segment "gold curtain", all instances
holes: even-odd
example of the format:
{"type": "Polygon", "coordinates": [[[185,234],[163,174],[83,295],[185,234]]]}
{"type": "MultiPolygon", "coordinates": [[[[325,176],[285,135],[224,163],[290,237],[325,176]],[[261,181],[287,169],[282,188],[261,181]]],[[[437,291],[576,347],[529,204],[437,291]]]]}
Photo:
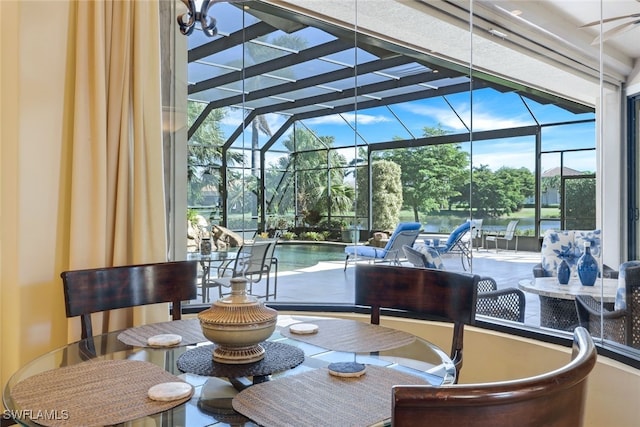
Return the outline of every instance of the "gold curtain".
{"type": "MultiPolygon", "coordinates": [[[[75,27],[70,32],[75,57],[70,60],[70,72],[74,73],[73,105],[71,118],[73,133],[70,149],[71,177],[69,255],[69,269],[89,268],[166,261],[167,249],[162,150],[159,9],[158,1],[139,0],[127,1],[106,0],[74,2],[75,27]]],[[[168,319],[167,305],[160,305],[132,310],[117,310],[102,322],[102,331],[122,328],[135,324],[168,319]]],[[[68,338],[77,337],[77,319],[73,319],[68,338]]],[[[95,316],[94,330],[100,331],[101,316],[95,316]]]]}

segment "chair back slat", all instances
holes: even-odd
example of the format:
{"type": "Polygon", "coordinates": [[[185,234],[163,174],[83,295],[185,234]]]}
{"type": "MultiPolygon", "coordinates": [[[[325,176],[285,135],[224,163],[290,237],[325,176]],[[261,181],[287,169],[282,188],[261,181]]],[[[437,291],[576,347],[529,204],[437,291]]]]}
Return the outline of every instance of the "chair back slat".
{"type": "Polygon", "coordinates": [[[271,243],[267,242],[255,242],[243,247],[246,252],[247,258],[239,258],[239,263],[241,267],[239,269],[236,273],[236,275],[249,275],[262,273],[265,259],[271,243]]]}
{"type": "Polygon", "coordinates": [[[446,252],[450,251],[453,248],[461,241],[463,240],[468,233],[470,233],[471,227],[471,221],[466,221],[460,225],[455,229],[451,232],[445,243],[445,247],[441,249],[439,247],[439,251],[446,252]]]}
{"type": "Polygon", "coordinates": [[[477,299],[476,315],[482,315],[523,323],[525,318],[526,302],[525,294],[522,290],[515,288],[504,288],[483,292],[478,292],[477,299]]]}
{"type": "Polygon", "coordinates": [[[403,251],[406,257],[408,262],[409,262],[415,267],[424,268],[428,268],[428,261],[425,255],[421,252],[407,245],[403,245],[403,251]]]}
{"type": "Polygon", "coordinates": [[[583,425],[587,378],[595,364],[597,356],[592,338],[584,328],[579,327],[574,330],[574,349],[571,362],[560,368],[537,376],[522,379],[499,382],[476,384],[461,384],[441,387],[397,385],[392,388],[392,426],[400,427],[427,424],[431,427],[467,426],[482,427],[498,427],[507,426],[530,427],[548,426],[563,427],[575,427],[583,425]]]}
{"type": "Polygon", "coordinates": [[[497,290],[497,285],[496,280],[491,277],[485,276],[480,278],[480,280],[478,284],[478,288],[477,289],[478,293],[494,291],[497,290]]]}
{"type": "MultiPolygon", "coordinates": [[[[396,240],[401,233],[405,236],[411,236],[415,233],[406,233],[411,231],[415,232],[416,238],[422,227],[420,223],[414,222],[407,222],[405,223],[400,223],[390,237],[387,243],[384,248],[385,252],[391,250],[395,248],[399,248],[403,245],[398,245],[396,240]]],[[[406,242],[402,244],[412,244],[413,242],[408,243],[406,242]]]]}
{"type": "Polygon", "coordinates": [[[409,246],[413,245],[419,234],[420,230],[406,230],[398,233],[392,243],[385,249],[386,251],[385,258],[388,256],[393,256],[398,257],[398,253],[402,253],[402,247],[406,245],[409,246]]]}
{"type": "Polygon", "coordinates": [[[238,257],[236,267],[234,273],[234,277],[240,276],[244,276],[253,282],[258,282],[262,279],[262,275],[269,272],[277,240],[258,240],[250,244],[245,245],[239,250],[244,253],[246,257],[238,257]]]}
{"type": "Polygon", "coordinates": [[[482,233],[483,219],[474,219],[473,221],[472,219],[471,230],[471,238],[473,239],[482,237],[482,233]]]}
{"type": "Polygon", "coordinates": [[[471,324],[475,313],[475,303],[476,289],[480,276],[432,269],[424,269],[383,265],[357,265],[355,279],[355,301],[357,305],[370,306],[378,310],[382,307],[427,314],[445,321],[471,324]]]}
{"type": "Polygon", "coordinates": [[[513,220],[509,222],[505,231],[504,240],[509,240],[513,239],[519,220],[513,220]]]}
{"type": "Polygon", "coordinates": [[[82,338],[92,335],[90,313],[150,304],[168,302],[172,303],[172,316],[174,320],[181,318],[181,302],[197,298],[197,261],[178,261],[170,262],[67,271],[61,273],[64,289],[66,317],[82,316],[82,338]]]}

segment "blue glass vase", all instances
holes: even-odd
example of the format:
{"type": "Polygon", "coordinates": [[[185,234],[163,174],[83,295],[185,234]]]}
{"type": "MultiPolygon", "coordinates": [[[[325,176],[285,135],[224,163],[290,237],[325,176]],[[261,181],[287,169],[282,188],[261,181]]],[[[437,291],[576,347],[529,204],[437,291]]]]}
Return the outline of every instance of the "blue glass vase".
{"type": "Polygon", "coordinates": [[[583,255],[579,259],[577,263],[577,270],[580,281],[583,286],[594,286],[599,270],[597,262],[595,258],[591,255],[590,246],[588,242],[585,245],[585,250],[583,255]]]}
{"type": "Polygon", "coordinates": [[[562,259],[557,269],[557,275],[558,281],[559,283],[564,285],[568,284],[570,278],[571,270],[566,260],[562,259]]]}

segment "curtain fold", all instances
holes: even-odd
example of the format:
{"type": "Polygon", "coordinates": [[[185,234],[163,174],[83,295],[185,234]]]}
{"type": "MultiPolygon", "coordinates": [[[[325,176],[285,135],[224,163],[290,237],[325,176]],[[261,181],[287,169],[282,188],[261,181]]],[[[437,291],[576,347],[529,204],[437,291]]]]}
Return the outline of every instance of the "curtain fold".
{"type": "MultiPolygon", "coordinates": [[[[73,92],[73,136],[71,143],[71,226],[69,238],[69,269],[89,268],[166,261],[167,248],[162,149],[162,109],[161,102],[159,0],[114,1],[116,0],[74,2],[77,19],[73,32],[75,57],[70,70],[76,76],[73,92]]],[[[102,330],[115,330],[136,324],[169,319],[166,305],[112,311],[109,322],[103,322],[102,330]]],[[[96,316],[96,331],[100,330],[101,316],[96,316]]],[[[70,339],[78,332],[69,330],[70,339]]]]}

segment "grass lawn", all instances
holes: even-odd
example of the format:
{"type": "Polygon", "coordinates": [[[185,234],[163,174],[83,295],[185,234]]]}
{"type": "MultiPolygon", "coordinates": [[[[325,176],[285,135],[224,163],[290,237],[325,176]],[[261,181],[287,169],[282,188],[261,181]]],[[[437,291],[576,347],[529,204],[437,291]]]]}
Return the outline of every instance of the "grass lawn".
{"type": "MultiPolygon", "coordinates": [[[[429,214],[420,213],[420,222],[425,222],[425,219],[434,218],[440,218],[447,217],[452,218],[465,219],[469,217],[469,210],[457,210],[443,210],[439,212],[433,212],[429,214]]],[[[486,218],[484,219],[490,222],[495,221],[508,221],[515,218],[520,219],[535,218],[535,208],[531,207],[528,207],[514,213],[495,218],[486,218]]],[[[545,207],[541,209],[541,217],[546,218],[559,218],[559,207],[545,207]]],[[[402,210],[400,213],[400,221],[415,221],[413,211],[409,210],[402,210]]]]}
{"type": "MultiPolygon", "coordinates": [[[[444,210],[437,213],[433,212],[428,215],[420,213],[419,222],[425,225],[425,229],[431,232],[448,233],[469,217],[469,210],[444,210]]],[[[483,227],[485,230],[496,229],[504,229],[509,221],[516,219],[520,220],[517,232],[518,235],[526,235],[533,233],[535,218],[535,208],[531,207],[527,207],[510,215],[494,218],[483,218],[483,227]]],[[[559,207],[547,207],[541,209],[541,214],[543,218],[559,218],[559,207]]],[[[400,221],[415,221],[412,210],[404,210],[400,212],[400,221]]]]}

